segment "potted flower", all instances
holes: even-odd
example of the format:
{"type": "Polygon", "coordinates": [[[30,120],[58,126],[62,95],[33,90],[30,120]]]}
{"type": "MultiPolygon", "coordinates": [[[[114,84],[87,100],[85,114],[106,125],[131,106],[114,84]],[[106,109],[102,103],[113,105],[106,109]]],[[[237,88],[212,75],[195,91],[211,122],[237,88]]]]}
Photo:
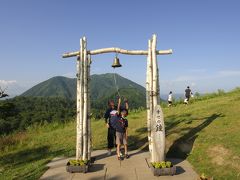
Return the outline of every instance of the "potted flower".
{"type": "Polygon", "coordinates": [[[89,164],[90,166],[90,161],[88,160],[69,160],[67,164],[66,171],[67,169],[67,172],[73,173],[77,172],[84,173],[88,172],[89,164]]]}
{"type": "Polygon", "coordinates": [[[174,165],[169,161],[163,161],[161,162],[152,162],[151,165],[151,169],[154,175],[154,176],[169,175],[175,175],[176,173],[176,166],[172,166],[174,165]]]}

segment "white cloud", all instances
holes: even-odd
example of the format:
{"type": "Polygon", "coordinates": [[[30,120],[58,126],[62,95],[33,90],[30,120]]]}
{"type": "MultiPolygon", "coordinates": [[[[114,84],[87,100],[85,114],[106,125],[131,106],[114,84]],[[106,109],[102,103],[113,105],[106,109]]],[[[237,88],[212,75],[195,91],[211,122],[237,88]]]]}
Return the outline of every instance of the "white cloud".
{"type": "Polygon", "coordinates": [[[196,85],[195,81],[194,83],[193,81],[191,84],[191,87],[195,87],[196,85]]]}
{"type": "Polygon", "coordinates": [[[8,94],[9,94],[10,97],[15,97],[13,96],[18,95],[24,92],[27,88],[22,87],[24,86],[19,85],[19,83],[15,80],[0,80],[0,86],[2,90],[3,90],[8,94]]]}
{"type": "Polygon", "coordinates": [[[0,85],[8,86],[7,85],[18,83],[17,82],[16,80],[0,80],[0,85]]]}
{"type": "Polygon", "coordinates": [[[223,70],[218,72],[219,76],[224,77],[236,76],[240,76],[240,70],[223,70]]]}

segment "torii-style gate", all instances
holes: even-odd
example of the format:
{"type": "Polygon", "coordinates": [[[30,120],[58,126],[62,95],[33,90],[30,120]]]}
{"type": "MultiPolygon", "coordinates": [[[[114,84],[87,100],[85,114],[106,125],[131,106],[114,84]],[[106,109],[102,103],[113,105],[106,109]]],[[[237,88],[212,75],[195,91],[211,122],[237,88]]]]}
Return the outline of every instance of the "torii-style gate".
{"type": "Polygon", "coordinates": [[[80,51],[72,52],[63,54],[63,58],[77,56],[77,128],[76,151],[76,159],[86,159],[90,160],[91,156],[91,132],[90,109],[90,89],[89,87],[90,73],[91,55],[95,55],[105,53],[118,53],[132,55],[147,55],[147,62],[146,85],[146,95],[147,115],[148,137],[149,145],[149,149],[151,156],[151,162],[157,162],[165,160],[165,131],[164,120],[162,110],[159,104],[160,97],[159,96],[159,75],[157,59],[157,55],[163,55],[172,54],[172,50],[156,50],[157,40],[157,36],[154,34],[148,42],[148,50],[127,50],[114,47],[110,48],[106,48],[94,50],[87,50],[87,41],[86,37],[80,38],[80,51]]]}

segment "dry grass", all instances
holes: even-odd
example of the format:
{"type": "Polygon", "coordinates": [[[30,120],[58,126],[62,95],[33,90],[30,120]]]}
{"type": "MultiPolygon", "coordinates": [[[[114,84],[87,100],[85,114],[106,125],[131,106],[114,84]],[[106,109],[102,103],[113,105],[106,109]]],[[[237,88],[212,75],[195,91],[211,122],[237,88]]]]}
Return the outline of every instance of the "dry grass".
{"type": "Polygon", "coordinates": [[[8,151],[7,147],[8,148],[11,147],[17,144],[22,144],[23,141],[27,141],[28,135],[26,132],[17,132],[19,133],[15,133],[7,136],[0,136],[0,151],[8,151]]]}

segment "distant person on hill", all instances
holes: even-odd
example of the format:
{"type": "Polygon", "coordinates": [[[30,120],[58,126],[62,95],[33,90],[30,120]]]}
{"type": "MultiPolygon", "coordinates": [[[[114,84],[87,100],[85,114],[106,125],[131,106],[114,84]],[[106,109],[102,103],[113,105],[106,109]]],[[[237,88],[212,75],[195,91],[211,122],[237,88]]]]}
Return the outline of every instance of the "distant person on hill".
{"type": "Polygon", "coordinates": [[[168,97],[168,107],[172,106],[173,97],[172,92],[173,91],[170,91],[168,97]]]}
{"type": "Polygon", "coordinates": [[[187,104],[188,104],[189,101],[191,96],[192,92],[189,86],[187,86],[187,89],[185,91],[185,98],[184,103],[187,104]]]}

